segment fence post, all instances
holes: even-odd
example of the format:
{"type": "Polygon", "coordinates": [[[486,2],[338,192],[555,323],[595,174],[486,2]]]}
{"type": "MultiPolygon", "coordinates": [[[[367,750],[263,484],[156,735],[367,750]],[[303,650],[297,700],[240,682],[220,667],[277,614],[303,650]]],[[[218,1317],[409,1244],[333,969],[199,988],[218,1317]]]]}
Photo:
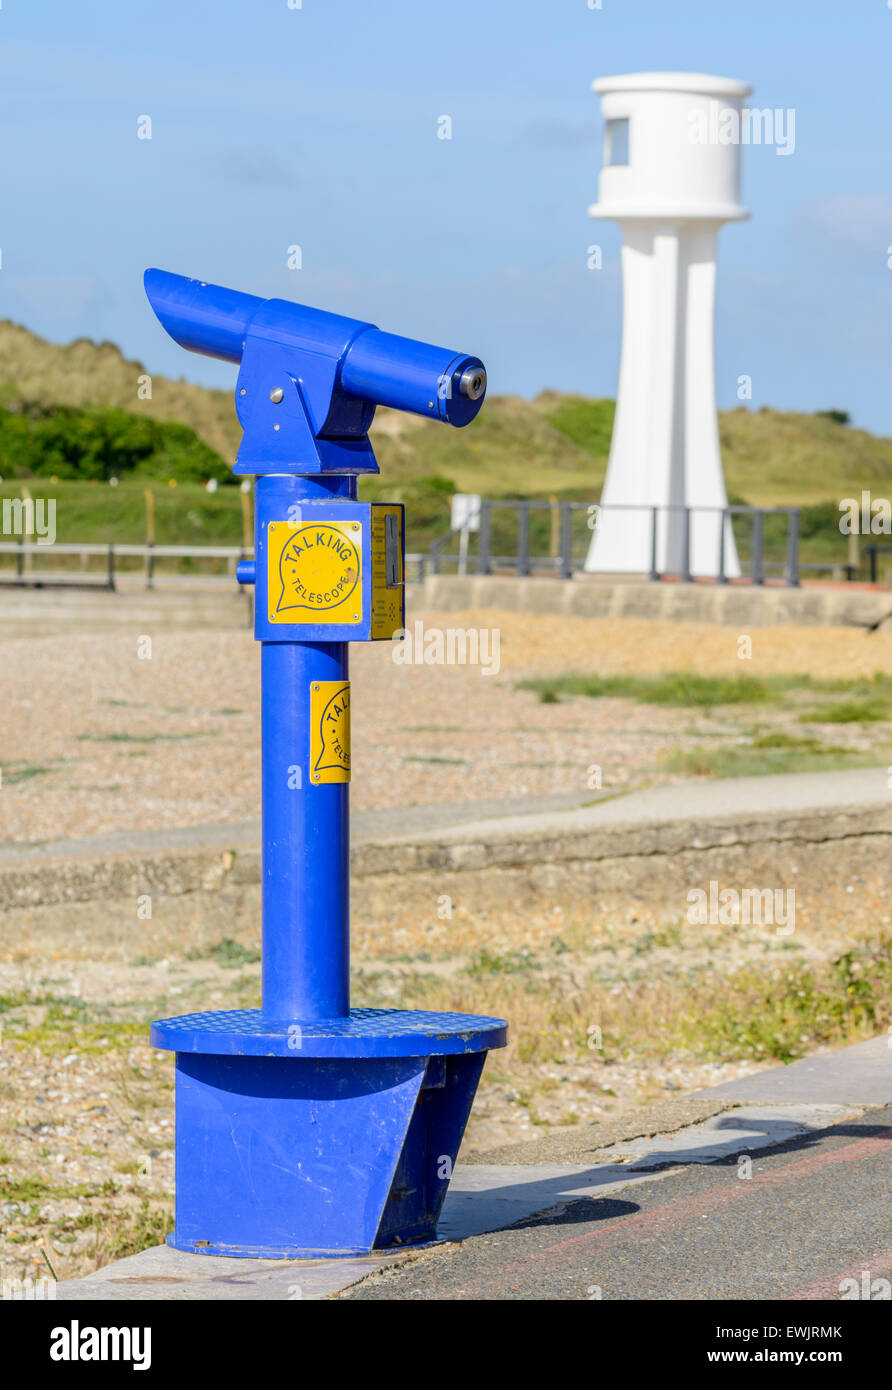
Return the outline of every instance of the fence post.
{"type": "Polygon", "coordinates": [[[110,591],[115,591],[115,571],[114,546],[110,543],[108,547],[108,582],[107,586],[110,591]]]}
{"type": "Polygon", "coordinates": [[[20,490],[23,501],[23,550],[22,550],[24,569],[30,576],[33,570],[33,557],[31,549],[31,538],[34,533],[34,508],[31,493],[28,487],[23,485],[20,490]]]}
{"type": "Polygon", "coordinates": [[[18,548],[16,555],[16,571],[18,580],[24,582],[24,538],[20,538],[18,548]]]}
{"type": "Polygon", "coordinates": [[[691,526],[691,507],[685,506],[683,510],[682,541],[682,581],[689,584],[692,580],[690,554],[691,526]]]}
{"type": "Polygon", "coordinates": [[[659,509],[656,505],[651,508],[651,565],[650,580],[653,582],[659,581],[660,577],[658,565],[658,523],[659,509]]]}
{"type": "Polygon", "coordinates": [[[155,542],[155,503],[154,494],[151,489],[146,489],[144,493],[146,512],[146,589],[154,589],[154,562],[153,549],[155,542]]]}
{"type": "Polygon", "coordinates": [[[491,530],[490,503],[486,500],[482,500],[479,533],[479,544],[477,570],[478,574],[490,574],[490,546],[491,530]]]}
{"type": "Polygon", "coordinates": [[[528,502],[521,502],[519,516],[519,542],[518,571],[519,576],[528,576],[530,572],[529,539],[529,519],[530,507],[528,502]]]}
{"type": "Polygon", "coordinates": [[[761,585],[763,581],[763,514],[761,509],[755,508],[752,512],[752,539],[751,580],[754,585],[761,585]]]}
{"type": "Polygon", "coordinates": [[[560,526],[561,539],[560,576],[563,580],[572,578],[571,529],[572,511],[569,503],[564,502],[560,504],[561,509],[560,526]]]}
{"type": "Polygon", "coordinates": [[[560,523],[559,504],[556,497],[549,496],[550,526],[549,559],[556,559],[559,551],[559,531],[560,523]]]}
{"type": "Polygon", "coordinates": [[[798,587],[800,583],[799,572],[799,550],[800,508],[790,508],[788,514],[788,587],[798,587]]]}

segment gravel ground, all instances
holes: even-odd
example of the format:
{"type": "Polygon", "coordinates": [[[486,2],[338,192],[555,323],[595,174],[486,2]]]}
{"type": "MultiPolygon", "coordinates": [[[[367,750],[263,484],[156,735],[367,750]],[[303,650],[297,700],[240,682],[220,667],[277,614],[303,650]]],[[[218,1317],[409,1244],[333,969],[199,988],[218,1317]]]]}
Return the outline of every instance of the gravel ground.
{"type": "MultiPolygon", "coordinates": [[[[541,704],[534,693],[514,689],[517,678],[572,670],[606,673],[691,669],[708,674],[768,674],[793,670],[820,676],[892,673],[892,634],[868,634],[848,629],[767,629],[754,632],[752,660],[738,659],[738,633],[711,625],[577,619],[497,613],[425,615],[425,628],[481,627],[500,631],[500,672],[485,676],[477,666],[395,665],[390,644],[355,644],[352,649],[354,772],[350,799],[357,810],[494,798],[574,793],[592,786],[590,769],[597,763],[607,789],[680,779],[660,766],[666,750],[689,746],[706,735],[733,740],[754,715],[747,707],[707,714],[612,699],[541,704]]],[[[0,771],[2,775],[0,842],[36,841],[120,830],[243,821],[256,815],[259,807],[258,650],[249,633],[239,630],[156,635],[149,660],[138,656],[139,634],[82,635],[0,642],[0,771]]],[[[833,744],[862,751],[876,735],[869,725],[833,725],[833,744]]],[[[769,727],[783,715],[769,709],[758,716],[769,727]]]]}

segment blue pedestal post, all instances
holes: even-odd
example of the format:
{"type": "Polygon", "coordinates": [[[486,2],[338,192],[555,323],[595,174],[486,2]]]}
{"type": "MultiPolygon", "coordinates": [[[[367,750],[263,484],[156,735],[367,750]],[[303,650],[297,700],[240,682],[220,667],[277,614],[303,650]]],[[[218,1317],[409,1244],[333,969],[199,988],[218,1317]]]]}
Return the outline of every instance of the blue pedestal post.
{"type": "Polygon", "coordinates": [[[262,726],[262,997],[264,1014],[274,1018],[322,1019],[349,1015],[349,783],[307,786],[309,731],[307,692],[313,682],[348,681],[347,643],[263,643],[261,650],[262,726]]]}

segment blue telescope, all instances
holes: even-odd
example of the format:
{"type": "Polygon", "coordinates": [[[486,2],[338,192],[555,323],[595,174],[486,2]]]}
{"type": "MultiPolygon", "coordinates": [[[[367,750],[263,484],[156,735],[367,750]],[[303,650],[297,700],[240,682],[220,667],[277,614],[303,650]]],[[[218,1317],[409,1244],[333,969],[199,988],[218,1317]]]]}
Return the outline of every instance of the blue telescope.
{"type": "Polygon", "coordinates": [[[234,472],[255,476],[255,559],[238,565],[239,582],[255,586],[254,633],[261,646],[262,876],[261,1008],[186,1014],[153,1022],[152,1042],[176,1055],[176,1221],[167,1243],[196,1254],[277,1258],[352,1255],[431,1242],[487,1052],[507,1041],[504,1019],[417,1010],[351,1007],[349,973],[350,640],[399,640],[405,626],[403,506],[358,500],[358,476],[379,471],[366,431],[379,404],[460,426],[470,423],[483,404],[487,375],[479,358],[380,331],[372,324],[277,299],[266,300],[155,269],[145,274],[146,295],[162,325],[184,348],[240,364],[234,401],[244,431],[234,472]]]}
{"type": "Polygon", "coordinates": [[[144,274],[147,297],[163,328],[185,349],[242,365],[236,389],[236,408],[245,433],[235,472],[356,473],[378,471],[370,449],[361,447],[378,404],[462,427],[474,419],[484,402],[487,372],[478,357],[380,331],[375,325],[280,299],[265,299],[152,268],[144,274]],[[347,451],[329,447],[340,442],[351,446],[347,451]]]}

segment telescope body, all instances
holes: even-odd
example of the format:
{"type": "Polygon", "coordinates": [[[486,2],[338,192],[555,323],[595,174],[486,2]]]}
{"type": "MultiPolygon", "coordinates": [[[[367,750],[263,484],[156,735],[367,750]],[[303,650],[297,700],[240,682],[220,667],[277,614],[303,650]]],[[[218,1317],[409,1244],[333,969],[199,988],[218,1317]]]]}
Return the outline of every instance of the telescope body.
{"type": "Polygon", "coordinates": [[[160,322],[173,339],[188,350],[242,365],[236,391],[236,408],[246,433],[235,472],[377,472],[372,453],[354,450],[352,459],[324,447],[316,460],[295,416],[306,415],[317,441],[364,441],[378,404],[461,427],[471,422],[481,408],[485,393],[485,368],[478,357],[380,331],[375,325],[280,299],[265,299],[152,268],[145,273],[145,291],[160,322]],[[280,388],[284,394],[280,402],[269,402],[269,392],[280,388]]]}

